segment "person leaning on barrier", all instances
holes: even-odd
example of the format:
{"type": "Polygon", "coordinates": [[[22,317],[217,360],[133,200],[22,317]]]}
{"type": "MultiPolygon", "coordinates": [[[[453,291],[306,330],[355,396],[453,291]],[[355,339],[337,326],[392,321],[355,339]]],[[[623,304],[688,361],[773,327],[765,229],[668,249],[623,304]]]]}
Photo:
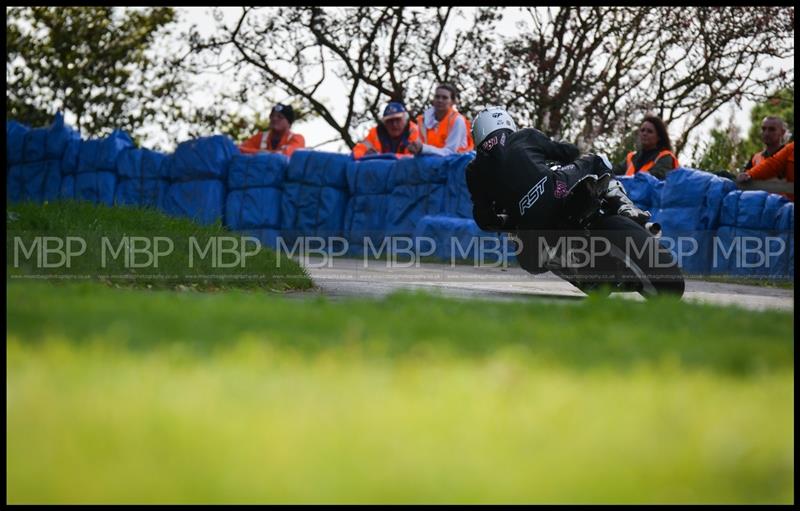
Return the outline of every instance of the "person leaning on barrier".
{"type": "Polygon", "coordinates": [[[250,154],[264,152],[280,153],[289,156],[297,149],[305,148],[305,141],[303,136],[290,130],[295,118],[291,105],[277,104],[272,110],[269,117],[270,121],[270,129],[253,135],[239,146],[241,153],[250,154]]]}
{"type": "Polygon", "coordinates": [[[382,116],[381,123],[371,129],[365,139],[355,145],[352,152],[354,158],[358,159],[371,154],[383,154],[388,153],[400,156],[413,156],[408,148],[409,144],[419,140],[419,131],[416,124],[409,120],[409,115],[403,104],[399,102],[390,102],[385,108],[382,116]]]}
{"type": "MultiPolygon", "coordinates": [[[[762,161],[745,172],[740,173],[736,179],[737,183],[743,183],[753,180],[764,180],[776,178],[783,179],[790,183],[794,183],[794,141],[791,141],[773,156],[762,161]]],[[[784,196],[791,201],[794,201],[794,193],[785,193],[784,196]]]]}
{"type": "Polygon", "coordinates": [[[466,117],[457,111],[455,105],[458,99],[458,91],[454,85],[447,83],[441,83],[436,87],[433,99],[432,106],[425,110],[423,114],[417,117],[417,123],[420,133],[420,139],[408,145],[410,152],[416,155],[430,154],[444,156],[471,151],[474,147],[469,122],[466,117]]]}
{"type": "Polygon", "coordinates": [[[742,170],[744,172],[757,165],[766,159],[774,155],[784,147],[783,139],[787,131],[787,125],[781,118],[773,116],[768,116],[763,119],[761,127],[761,138],[765,149],[752,155],[742,170]]]}
{"type": "Polygon", "coordinates": [[[632,176],[638,172],[647,172],[656,177],[663,180],[669,172],[679,167],[678,159],[672,151],[672,147],[665,124],[660,118],[653,116],[646,116],[640,126],[638,134],[638,141],[639,149],[628,153],[625,162],[618,164],[614,167],[614,174],[623,174],[627,176],[632,176]]]}

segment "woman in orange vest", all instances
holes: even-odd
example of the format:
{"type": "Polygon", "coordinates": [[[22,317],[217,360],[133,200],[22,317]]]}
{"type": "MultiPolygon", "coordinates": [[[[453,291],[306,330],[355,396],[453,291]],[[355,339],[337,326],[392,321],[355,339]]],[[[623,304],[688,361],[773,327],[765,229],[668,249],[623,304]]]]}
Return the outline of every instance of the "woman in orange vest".
{"type": "MultiPolygon", "coordinates": [[[[792,183],[794,182],[794,140],[787,144],[773,156],[762,161],[747,171],[740,173],[737,177],[737,183],[745,182],[752,179],[757,180],[764,180],[774,178],[780,178],[792,183]]],[[[793,203],[794,200],[794,194],[782,194],[793,203]]]]}
{"type": "Polygon", "coordinates": [[[678,159],[672,151],[672,147],[665,124],[660,118],[653,116],[646,116],[639,128],[639,151],[632,151],[627,154],[625,163],[615,167],[615,174],[623,174],[627,176],[632,176],[637,172],[647,172],[656,177],[663,180],[669,172],[679,167],[678,159]]]}
{"type": "Polygon", "coordinates": [[[289,130],[294,120],[294,113],[291,105],[278,104],[272,110],[269,117],[270,121],[270,127],[268,131],[258,133],[249,138],[239,146],[241,152],[247,154],[263,152],[270,152],[279,153],[289,156],[297,149],[305,147],[304,137],[289,130]]]}
{"type": "Polygon", "coordinates": [[[432,105],[423,114],[418,116],[417,123],[420,133],[420,140],[409,145],[409,150],[414,154],[431,154],[443,156],[471,151],[474,147],[469,120],[455,109],[455,104],[458,98],[458,91],[452,84],[442,83],[436,87],[432,105]]]}
{"type": "Polygon", "coordinates": [[[370,154],[381,154],[388,153],[400,156],[413,156],[408,148],[409,144],[419,139],[419,132],[416,123],[409,121],[409,115],[403,104],[399,102],[390,102],[384,110],[381,123],[371,129],[366,138],[353,147],[353,158],[358,159],[370,154]]]}

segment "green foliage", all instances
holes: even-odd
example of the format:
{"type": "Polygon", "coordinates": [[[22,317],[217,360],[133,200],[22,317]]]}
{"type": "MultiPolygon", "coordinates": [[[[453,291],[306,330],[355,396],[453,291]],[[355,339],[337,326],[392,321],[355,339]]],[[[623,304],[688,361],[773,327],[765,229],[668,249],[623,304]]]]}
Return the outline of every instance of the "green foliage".
{"type": "MultiPolygon", "coordinates": [[[[794,134],[794,92],[793,88],[789,88],[780,90],[772,94],[770,98],[763,102],[754,106],[750,113],[751,125],[744,142],[745,146],[745,151],[748,157],[757,152],[763,150],[763,144],[761,140],[761,125],[765,116],[775,116],[784,120],[788,126],[788,132],[794,134]]],[[[745,161],[742,166],[747,162],[745,161]]]]}
{"type": "Polygon", "coordinates": [[[240,115],[238,112],[216,105],[200,107],[194,111],[190,120],[194,127],[189,132],[189,137],[197,137],[206,135],[210,132],[217,133],[223,133],[231,137],[237,144],[243,142],[248,138],[258,132],[268,130],[270,126],[269,113],[263,114],[257,111],[254,118],[240,115]]]}
{"type": "Polygon", "coordinates": [[[84,136],[100,136],[110,133],[113,128],[122,128],[136,137],[138,130],[154,122],[167,124],[182,116],[178,104],[186,95],[186,88],[171,59],[170,52],[158,47],[176,17],[173,8],[122,9],[111,7],[14,7],[7,10],[7,117],[34,126],[47,125],[57,110],[73,113],[77,118],[77,127],[84,136]]]}
{"type": "Polygon", "coordinates": [[[628,153],[637,150],[638,134],[638,127],[635,127],[622,137],[619,143],[613,149],[606,154],[612,164],[613,165],[624,164],[628,153]]]}
{"type": "Polygon", "coordinates": [[[711,130],[708,141],[695,147],[692,157],[693,165],[699,169],[714,171],[724,170],[735,174],[742,169],[753,154],[764,149],[761,139],[761,124],[764,117],[769,116],[777,116],[785,120],[789,126],[788,131],[793,134],[793,89],[784,89],[777,92],[764,102],[755,105],[750,112],[751,126],[746,139],[741,139],[732,118],[726,128],[717,120],[717,127],[711,130]]]}
{"type": "Polygon", "coordinates": [[[744,143],[732,134],[732,128],[723,129],[719,127],[711,130],[709,142],[696,146],[692,154],[693,166],[698,169],[709,171],[727,171],[732,173],[741,168],[748,157],[744,143]]]}
{"type": "Polygon", "coordinates": [[[518,126],[534,126],[557,138],[577,141],[580,147],[602,148],[619,145],[619,141],[646,111],[658,114],[668,125],[684,127],[673,139],[674,152],[680,154],[690,133],[701,121],[731,101],[762,97],[765,82],[774,87],[791,82],[790,71],[763,66],[766,58],[785,59],[793,56],[794,12],[791,7],[561,7],[501,8],[492,6],[471,10],[446,6],[430,8],[366,6],[338,8],[304,7],[243,8],[239,19],[221,21],[215,34],[190,33],[191,58],[234,75],[253,75],[247,83],[249,97],[264,97],[274,90],[293,97],[317,114],[351,148],[368,126],[374,125],[386,100],[402,97],[411,112],[418,113],[428,106],[436,82],[453,81],[461,91],[457,109],[470,117],[488,104],[504,105],[512,111],[518,126]],[[327,78],[333,74],[343,82],[343,93],[331,98],[327,78]],[[515,19],[518,33],[500,28],[507,19],[515,19]],[[762,71],[763,79],[754,79],[755,69],[762,71]]]}

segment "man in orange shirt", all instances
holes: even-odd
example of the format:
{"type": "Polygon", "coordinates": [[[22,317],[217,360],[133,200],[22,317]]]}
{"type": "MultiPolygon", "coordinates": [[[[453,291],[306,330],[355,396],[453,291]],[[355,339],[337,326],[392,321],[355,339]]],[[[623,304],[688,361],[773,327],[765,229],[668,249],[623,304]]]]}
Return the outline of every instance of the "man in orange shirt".
{"type": "Polygon", "coordinates": [[[415,123],[409,120],[409,115],[402,103],[398,102],[390,102],[385,108],[381,122],[378,126],[372,128],[365,139],[353,146],[353,158],[359,159],[367,155],[388,153],[400,156],[411,156],[408,146],[419,139],[419,132],[415,123]]]}
{"type": "Polygon", "coordinates": [[[752,155],[743,169],[743,171],[747,171],[764,160],[774,155],[784,146],[783,139],[787,130],[787,125],[781,118],[773,116],[767,116],[762,120],[761,136],[765,149],[752,155]]]}
{"type": "Polygon", "coordinates": [[[304,137],[289,130],[294,120],[294,113],[291,105],[277,104],[272,110],[269,117],[270,121],[270,127],[268,131],[255,134],[239,146],[241,152],[247,154],[263,152],[275,152],[290,156],[296,149],[305,147],[304,137]]]}
{"type": "MultiPolygon", "coordinates": [[[[743,183],[751,180],[763,180],[775,178],[785,179],[789,183],[794,183],[794,141],[791,141],[771,157],[765,159],[745,172],[740,173],[736,178],[737,183],[743,183]]],[[[795,197],[793,193],[780,194],[793,202],[795,197]]]]}

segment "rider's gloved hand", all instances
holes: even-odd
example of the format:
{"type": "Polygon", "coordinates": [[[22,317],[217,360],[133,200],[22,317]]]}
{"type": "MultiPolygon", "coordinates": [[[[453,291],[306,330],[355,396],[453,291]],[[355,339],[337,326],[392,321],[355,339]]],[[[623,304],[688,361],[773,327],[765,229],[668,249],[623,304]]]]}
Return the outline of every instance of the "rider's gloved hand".
{"type": "Polygon", "coordinates": [[[648,211],[642,210],[633,205],[624,204],[618,208],[617,213],[621,216],[625,216],[643,225],[651,219],[651,215],[648,211]]]}
{"type": "Polygon", "coordinates": [[[618,180],[612,179],[609,183],[608,188],[604,196],[607,202],[612,208],[616,208],[616,214],[627,217],[643,225],[651,219],[650,213],[635,206],[625,192],[624,188],[618,180]]]}

